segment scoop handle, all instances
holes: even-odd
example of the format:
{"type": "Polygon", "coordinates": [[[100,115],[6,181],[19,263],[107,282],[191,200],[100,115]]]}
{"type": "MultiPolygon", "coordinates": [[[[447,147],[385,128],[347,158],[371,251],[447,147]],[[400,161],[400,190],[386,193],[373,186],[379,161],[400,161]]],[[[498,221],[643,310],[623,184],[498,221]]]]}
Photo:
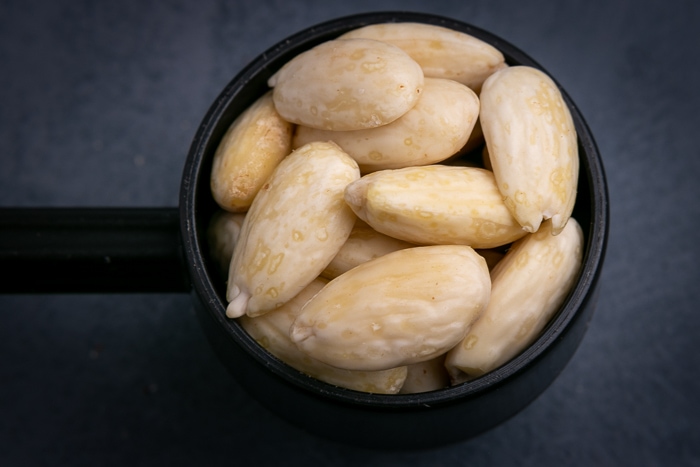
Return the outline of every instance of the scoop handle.
{"type": "Polygon", "coordinates": [[[154,292],[190,292],[190,283],[181,246],[179,212],[178,208],[0,208],[0,293],[131,293],[154,292]]]}

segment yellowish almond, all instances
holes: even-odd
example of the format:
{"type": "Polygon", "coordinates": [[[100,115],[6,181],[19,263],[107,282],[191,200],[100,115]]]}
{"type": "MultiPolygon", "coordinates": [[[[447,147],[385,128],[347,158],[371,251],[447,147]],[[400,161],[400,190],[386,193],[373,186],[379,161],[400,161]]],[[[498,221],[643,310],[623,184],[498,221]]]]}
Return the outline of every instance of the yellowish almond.
{"type": "Polygon", "coordinates": [[[562,230],[572,213],[576,197],[579,166],[577,134],[570,112],[558,87],[545,72],[526,66],[514,66],[496,72],[486,80],[482,88],[480,121],[488,149],[488,157],[505,203],[522,226],[529,232],[536,232],[542,220],[552,219],[553,233],[557,234],[562,230]]]}
{"type": "Polygon", "coordinates": [[[334,144],[317,142],[306,145],[296,150],[283,160],[260,191],[245,217],[231,263],[227,292],[227,316],[234,318],[242,315],[257,316],[280,306],[297,294],[319,275],[337,253],[349,235],[355,221],[355,216],[343,200],[344,189],[351,182],[359,178],[359,169],[355,161],[334,144]]]}
{"type": "Polygon", "coordinates": [[[396,394],[402,388],[408,372],[406,366],[379,371],[354,371],[335,368],[309,356],[299,350],[289,337],[289,329],[305,303],[323,288],[328,281],[319,278],[314,280],[296,296],[279,308],[263,315],[253,318],[244,315],[237,320],[240,324],[260,345],[281,360],[299,371],[309,376],[333,385],[359,391],[381,394],[396,394]]]}
{"type": "Polygon", "coordinates": [[[328,283],[322,290],[306,303],[290,329],[290,337],[302,351],[315,358],[335,367],[356,370],[383,370],[430,360],[444,353],[462,340],[470,326],[486,308],[490,293],[490,279],[485,260],[470,247],[457,245],[439,245],[404,249],[390,253],[357,266],[328,283]]]}
{"type": "Polygon", "coordinates": [[[280,116],[274,106],[270,91],[256,101],[235,120],[224,135],[214,155],[210,181],[212,195],[217,203],[222,209],[233,212],[246,212],[254,198],[267,179],[283,158],[290,154],[293,125],[280,116]]]}
{"type": "Polygon", "coordinates": [[[353,131],[339,131],[321,130],[304,126],[298,126],[293,137],[293,148],[310,142],[332,140],[357,161],[362,173],[380,170],[432,164],[445,160],[460,151],[468,141],[479,115],[479,100],[476,94],[466,86],[451,80],[431,78],[426,78],[422,95],[414,107],[392,123],[375,128],[353,131]]]}
{"type": "Polygon", "coordinates": [[[518,355],[534,341],[563,303],[574,284],[581,266],[583,246],[583,236],[581,228],[573,217],[559,235],[552,235],[551,221],[543,222],[541,228],[535,233],[528,235],[514,244],[491,272],[492,287],[490,301],[486,310],[472,326],[464,339],[447,354],[446,365],[455,383],[480,376],[499,367],[518,355]]]}
{"type": "Polygon", "coordinates": [[[415,105],[423,90],[424,76],[421,67],[401,49],[389,43],[366,39],[345,39],[324,42],[296,56],[271,77],[268,84],[273,87],[273,99],[278,112],[290,122],[315,128],[334,130],[356,130],[376,127],[390,123],[400,117],[415,105]]]}
{"type": "Polygon", "coordinates": [[[473,167],[432,165],[375,172],[364,176],[347,187],[344,199],[358,216],[379,232],[414,244],[462,244],[481,249],[497,247],[513,242],[526,234],[505,205],[492,173],[486,170],[473,167]]]}
{"type": "Polygon", "coordinates": [[[370,25],[356,29],[344,34],[341,38],[368,38],[391,43],[399,47],[420,64],[426,77],[444,78],[454,80],[466,85],[478,92],[484,80],[494,72],[507,66],[503,54],[495,47],[471,35],[441,26],[410,22],[388,23],[370,25]]]}

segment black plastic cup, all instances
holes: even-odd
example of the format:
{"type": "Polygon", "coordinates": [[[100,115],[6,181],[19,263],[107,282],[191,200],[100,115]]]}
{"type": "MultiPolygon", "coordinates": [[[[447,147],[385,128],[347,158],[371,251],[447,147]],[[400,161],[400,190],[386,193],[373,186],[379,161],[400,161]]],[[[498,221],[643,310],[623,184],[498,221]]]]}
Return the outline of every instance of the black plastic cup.
{"type": "Polygon", "coordinates": [[[221,137],[236,117],[268,89],[267,80],[282,65],[301,52],[348,31],[369,24],[393,22],[416,22],[433,24],[468,33],[500,49],[509,64],[543,68],[515,46],[483,30],[458,21],[434,15],[404,12],[384,12],[350,16],[313,26],[278,43],[251,62],[226,87],[215,100],[198,129],[189,152],[182,179],[179,209],[1,209],[0,219],[0,264],[15,268],[29,265],[63,272],[58,281],[37,281],[20,273],[0,286],[0,292],[117,291],[167,291],[192,293],[200,325],[220,359],[247,392],[269,410],[299,428],[322,437],[349,444],[382,449],[410,449],[434,447],[472,438],[514,416],[548,388],[571,358],[585,334],[596,305],[597,288],[607,244],[609,211],[607,187],[601,158],[592,135],[580,112],[563,89],[562,93],[571,112],[578,135],[580,167],[576,205],[573,214],[583,229],[585,240],[584,260],[575,285],[544,331],[525,351],[499,368],[472,381],[427,393],[387,395],[365,393],[337,387],[306,376],[279,360],[256,343],[237,322],[226,317],[225,284],[207,246],[206,230],[212,215],[218,210],[211,194],[209,182],[213,156],[221,137]]]}
{"type": "Polygon", "coordinates": [[[563,305],[537,340],[520,355],[500,368],[475,380],[449,388],[422,394],[402,395],[367,394],[336,387],[308,377],[289,367],[260,347],[236,322],[226,318],[224,284],[216,279],[216,266],[208,261],[203,229],[215,209],[209,189],[209,177],[213,154],[222,135],[236,116],[267,90],[267,79],[287,61],[301,52],[350,30],[373,23],[416,22],[438,25],[470,34],[500,49],[509,63],[543,68],[520,50],[488,32],[454,20],[426,14],[388,12],[351,16],[317,25],[290,37],[265,52],[244,69],[223,91],[206,116],[194,141],[185,169],[180,212],[186,224],[185,244],[194,289],[201,303],[198,316],[209,339],[224,363],[251,394],[272,411],[292,423],[318,435],[344,442],[380,448],[405,448],[426,447],[459,441],[477,435],[509,418],[525,407],[549,386],[571,357],[584,335],[596,304],[596,286],[604,258],[608,223],[608,196],[602,163],[594,140],[581,114],[566,93],[562,92],[571,112],[578,134],[581,164],[578,195],[574,215],[583,228],[586,243],[583,264],[576,284],[563,305]]]}

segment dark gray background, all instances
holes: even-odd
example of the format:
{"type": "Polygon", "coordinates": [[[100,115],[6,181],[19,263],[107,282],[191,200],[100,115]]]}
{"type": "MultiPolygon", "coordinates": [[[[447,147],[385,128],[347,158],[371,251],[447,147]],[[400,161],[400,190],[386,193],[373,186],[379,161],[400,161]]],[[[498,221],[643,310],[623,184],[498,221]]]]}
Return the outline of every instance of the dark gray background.
{"type": "Polygon", "coordinates": [[[699,380],[700,300],[698,238],[700,67],[700,3],[693,1],[414,1],[354,0],[350,2],[307,1],[124,1],[116,2],[4,0],[0,8],[0,206],[176,206],[185,154],[200,120],[219,91],[248,61],[284,37],[315,23],[353,13],[383,10],[423,11],[452,17],[489,30],[523,49],[550,71],[577,103],[596,137],[607,170],[611,200],[611,233],[598,308],[585,339],[565,371],[545,393],[516,417],[478,438],[449,447],[417,453],[373,452],[330,443],[310,436],[275,418],[250,399],[215,358],[198,326],[188,295],[72,295],[0,296],[0,465],[282,465],[290,463],[349,465],[597,465],[700,465],[700,385],[699,380]]]}

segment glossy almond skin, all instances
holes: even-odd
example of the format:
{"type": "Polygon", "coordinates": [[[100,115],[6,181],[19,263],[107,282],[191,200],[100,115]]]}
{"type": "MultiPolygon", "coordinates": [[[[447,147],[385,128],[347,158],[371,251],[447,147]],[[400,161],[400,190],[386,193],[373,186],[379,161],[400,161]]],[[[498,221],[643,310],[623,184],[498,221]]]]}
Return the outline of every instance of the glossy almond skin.
{"type": "Polygon", "coordinates": [[[290,337],[302,351],[315,358],[335,367],[356,370],[383,370],[430,360],[444,353],[463,339],[469,327],[485,308],[490,296],[490,279],[485,260],[470,247],[457,245],[440,245],[402,249],[362,264],[331,281],[305,305],[290,329],[290,337]]]}
{"type": "Polygon", "coordinates": [[[468,141],[479,115],[479,100],[476,94],[466,86],[451,80],[432,78],[426,78],[423,93],[415,106],[397,120],[387,125],[365,130],[351,131],[338,131],[320,130],[300,125],[295,131],[293,139],[293,148],[313,141],[333,140],[359,163],[362,174],[378,170],[433,164],[445,160],[460,151],[468,141]]]}
{"type": "Polygon", "coordinates": [[[338,386],[359,391],[381,394],[395,394],[402,388],[408,372],[406,367],[402,367],[379,371],[353,371],[336,368],[310,357],[299,350],[289,337],[289,328],[305,303],[323,288],[328,281],[321,279],[315,279],[301,292],[281,307],[263,315],[253,318],[244,315],[237,320],[242,326],[259,344],[281,360],[300,371],[319,380],[338,386]]]}
{"type": "Polygon", "coordinates": [[[421,23],[405,22],[396,23],[372,24],[346,33],[340,38],[368,38],[391,43],[399,47],[420,64],[426,77],[431,77],[451,79],[466,85],[478,92],[484,80],[494,72],[506,66],[503,54],[496,48],[468,34],[439,26],[421,23]]]}
{"type": "Polygon", "coordinates": [[[555,235],[564,227],[572,212],[576,196],[579,166],[577,135],[569,110],[556,84],[542,71],[528,66],[517,66],[498,71],[487,79],[482,87],[480,121],[488,149],[489,159],[500,190],[506,204],[520,224],[529,232],[536,232],[542,220],[552,219],[553,231],[555,235]]]}
{"type": "Polygon", "coordinates": [[[296,150],[283,160],[260,191],[246,215],[230,266],[227,293],[227,317],[238,317],[242,315],[257,316],[280,306],[297,294],[321,273],[345,242],[355,222],[355,216],[343,200],[344,189],[351,182],[359,178],[359,169],[355,161],[333,143],[311,143],[296,150]]]}
{"type": "Polygon", "coordinates": [[[347,186],[344,199],[357,215],[375,229],[387,235],[417,244],[461,244],[481,249],[502,246],[524,236],[525,232],[506,207],[498,190],[492,173],[481,168],[441,165],[432,165],[374,172],[347,186]]]}
{"type": "Polygon", "coordinates": [[[273,99],[278,112],[288,121],[315,128],[334,130],[356,130],[376,127],[390,123],[404,114],[414,106],[423,90],[424,76],[421,67],[401,49],[388,43],[366,39],[348,39],[327,41],[297,56],[284,65],[268,82],[273,88],[273,99]]]}
{"type": "Polygon", "coordinates": [[[281,117],[274,107],[270,91],[256,101],[235,120],[224,135],[215,153],[210,180],[212,196],[222,209],[233,212],[244,212],[248,210],[253,199],[280,161],[290,153],[293,129],[293,125],[281,117]]]}
{"type": "Polygon", "coordinates": [[[562,304],[576,280],[582,263],[583,237],[581,227],[572,217],[559,235],[552,235],[551,221],[545,221],[537,232],[528,235],[514,244],[491,272],[492,288],[489,304],[482,316],[475,322],[462,342],[447,354],[446,364],[454,383],[480,376],[501,366],[516,356],[532,343],[562,304]]]}

